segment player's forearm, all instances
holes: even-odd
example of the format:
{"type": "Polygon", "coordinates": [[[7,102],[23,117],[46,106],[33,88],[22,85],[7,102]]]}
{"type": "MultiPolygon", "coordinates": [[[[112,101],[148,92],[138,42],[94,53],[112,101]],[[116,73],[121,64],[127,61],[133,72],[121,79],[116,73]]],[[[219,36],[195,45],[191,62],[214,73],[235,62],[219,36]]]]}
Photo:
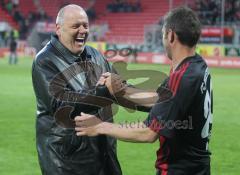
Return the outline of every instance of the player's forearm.
{"type": "Polygon", "coordinates": [[[136,88],[128,87],[127,87],[124,95],[120,97],[116,97],[117,103],[121,105],[122,106],[130,108],[135,109],[136,105],[137,106],[151,107],[150,108],[157,102],[158,98],[158,94],[156,92],[152,91],[141,90],[136,88]]]}
{"type": "Polygon", "coordinates": [[[151,143],[155,141],[157,138],[157,134],[144,125],[144,123],[138,123],[133,125],[123,124],[114,124],[106,122],[102,122],[104,123],[99,124],[97,128],[97,132],[100,134],[103,134],[111,136],[123,141],[132,142],[147,142],[151,143]]]}
{"type": "MultiPolygon", "coordinates": [[[[158,99],[158,94],[154,91],[147,90],[143,90],[131,87],[127,87],[126,90],[126,91],[123,97],[120,98],[122,98],[137,105],[138,106],[152,107],[157,101],[158,99]]],[[[122,101],[120,100],[119,100],[120,102],[122,101]]]]}

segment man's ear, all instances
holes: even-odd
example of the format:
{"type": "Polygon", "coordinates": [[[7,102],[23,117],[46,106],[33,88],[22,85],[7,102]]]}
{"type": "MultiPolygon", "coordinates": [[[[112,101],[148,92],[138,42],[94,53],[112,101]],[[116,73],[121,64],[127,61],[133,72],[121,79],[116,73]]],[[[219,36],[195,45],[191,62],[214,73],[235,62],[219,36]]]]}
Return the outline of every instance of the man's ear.
{"type": "Polygon", "coordinates": [[[60,36],[61,32],[60,34],[60,25],[58,24],[56,24],[56,32],[57,36],[60,36]]]}
{"type": "Polygon", "coordinates": [[[175,38],[174,32],[172,30],[170,33],[170,43],[173,43],[175,38]]]}
{"type": "Polygon", "coordinates": [[[171,45],[173,43],[175,38],[174,33],[171,29],[170,29],[167,34],[168,40],[171,45]]]}

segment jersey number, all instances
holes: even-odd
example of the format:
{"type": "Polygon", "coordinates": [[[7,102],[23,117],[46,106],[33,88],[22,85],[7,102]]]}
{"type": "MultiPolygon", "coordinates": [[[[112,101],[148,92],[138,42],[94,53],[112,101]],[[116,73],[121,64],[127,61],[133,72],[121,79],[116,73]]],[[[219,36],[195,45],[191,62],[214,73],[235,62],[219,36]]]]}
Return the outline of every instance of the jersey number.
{"type": "MultiPolygon", "coordinates": [[[[210,93],[207,88],[204,102],[204,116],[206,120],[206,121],[202,130],[201,135],[202,138],[209,138],[211,134],[212,117],[213,116],[212,111],[212,85],[210,81],[210,93]]],[[[208,143],[207,141],[206,148],[207,150],[208,148],[208,143]]]]}

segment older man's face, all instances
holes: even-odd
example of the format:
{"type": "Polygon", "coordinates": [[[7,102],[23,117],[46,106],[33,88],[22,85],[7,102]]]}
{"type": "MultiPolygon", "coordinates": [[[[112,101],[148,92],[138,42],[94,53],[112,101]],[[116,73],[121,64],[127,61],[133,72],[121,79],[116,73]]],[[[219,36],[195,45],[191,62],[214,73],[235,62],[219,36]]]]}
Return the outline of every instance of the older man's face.
{"type": "Polygon", "coordinates": [[[89,34],[89,23],[88,18],[85,12],[84,11],[77,8],[69,8],[64,11],[64,16],[63,23],[61,24],[57,24],[57,34],[61,43],[73,53],[76,54],[80,54],[83,50],[89,34]]]}

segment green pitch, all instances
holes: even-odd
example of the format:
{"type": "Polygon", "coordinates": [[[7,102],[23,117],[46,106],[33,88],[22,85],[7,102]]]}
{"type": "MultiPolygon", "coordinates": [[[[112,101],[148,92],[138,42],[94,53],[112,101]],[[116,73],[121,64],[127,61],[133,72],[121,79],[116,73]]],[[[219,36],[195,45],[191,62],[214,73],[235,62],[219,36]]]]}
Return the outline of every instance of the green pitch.
{"type": "MultiPolygon", "coordinates": [[[[40,171],[38,166],[37,157],[35,146],[35,101],[33,91],[31,84],[31,59],[27,58],[21,58],[18,65],[9,66],[6,59],[0,59],[0,147],[0,175],[40,175],[40,171]]],[[[240,109],[239,105],[240,95],[240,70],[236,70],[216,69],[211,69],[213,79],[214,97],[214,112],[212,136],[210,146],[212,153],[212,175],[238,175],[240,171],[239,161],[240,155],[240,141],[239,137],[240,131],[240,109]]],[[[154,164],[156,157],[156,151],[159,147],[159,143],[149,144],[138,144],[118,142],[118,156],[123,169],[124,175],[155,175],[154,164]]],[[[130,113],[124,109],[120,109],[115,118],[116,122],[143,120],[148,114],[138,112],[130,113]]],[[[143,70],[141,69],[158,70],[168,72],[169,66],[153,65],[130,64],[128,69],[132,69],[143,70]]],[[[143,80],[132,80],[132,83],[143,80]]]]}

